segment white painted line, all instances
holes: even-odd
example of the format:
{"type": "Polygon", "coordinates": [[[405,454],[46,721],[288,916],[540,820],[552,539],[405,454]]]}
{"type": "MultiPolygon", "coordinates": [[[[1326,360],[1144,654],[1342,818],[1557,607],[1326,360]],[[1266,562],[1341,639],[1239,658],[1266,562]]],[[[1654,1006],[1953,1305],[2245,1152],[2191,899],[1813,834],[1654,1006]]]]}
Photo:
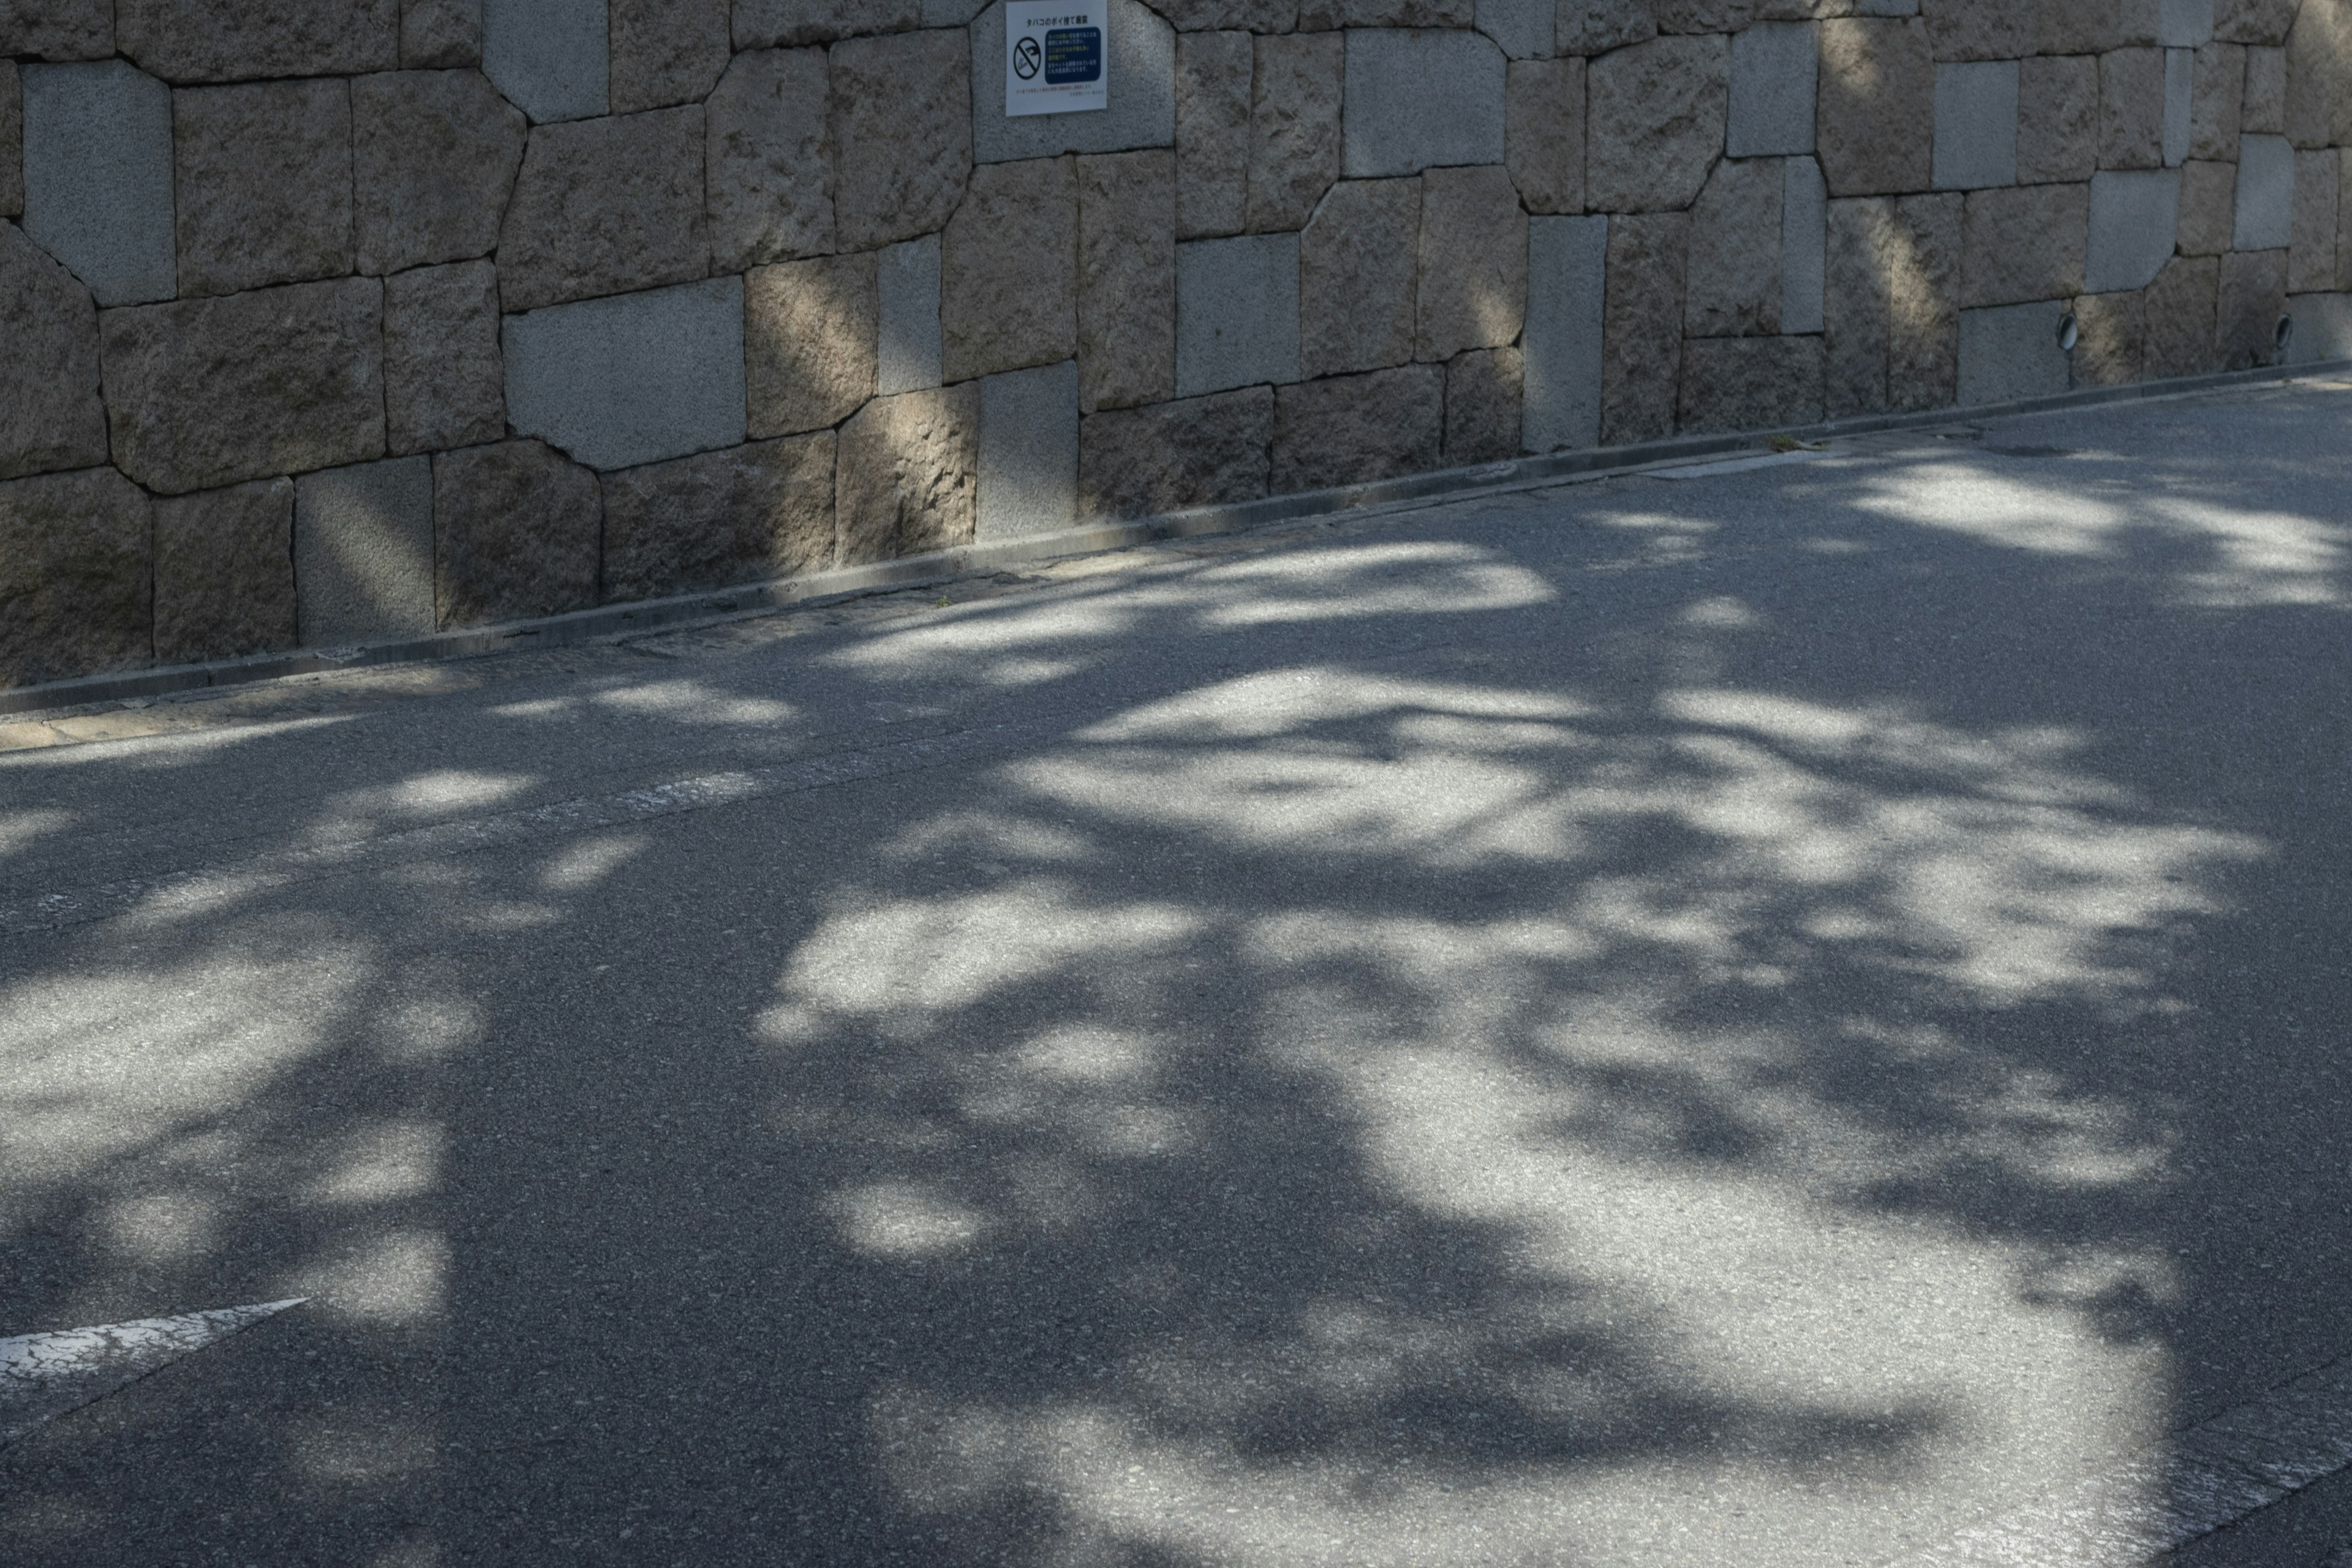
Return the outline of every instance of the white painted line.
{"type": "Polygon", "coordinates": [[[1812,460],[1830,455],[1826,450],[1800,449],[1784,452],[1670,468],[1642,470],[1645,477],[1672,480],[1693,480],[1812,460]]]}
{"type": "Polygon", "coordinates": [[[289,1300],[0,1339],[0,1448],[50,1419],[91,1402],[194,1352],[202,1350],[308,1299],[289,1300]]]}

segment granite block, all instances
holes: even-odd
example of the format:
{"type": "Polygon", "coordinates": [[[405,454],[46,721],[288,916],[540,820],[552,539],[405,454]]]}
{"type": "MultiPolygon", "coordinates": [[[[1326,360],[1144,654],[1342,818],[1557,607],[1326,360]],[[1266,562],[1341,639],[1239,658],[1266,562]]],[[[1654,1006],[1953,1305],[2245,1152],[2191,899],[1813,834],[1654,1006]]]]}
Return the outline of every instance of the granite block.
{"type": "Polygon", "coordinates": [[[23,66],[23,232],[82,281],[100,305],[127,305],[170,300],[176,291],[172,93],[163,83],[121,60],[84,64],[35,64],[23,66]]]}
{"type": "Polygon", "coordinates": [[[153,641],[158,663],[175,664],[226,658],[289,647],[297,642],[297,605],[292,549],[295,483],[282,477],[157,501],[153,508],[153,641]]]}
{"type": "Polygon", "coordinates": [[[973,538],[982,542],[1066,530],[1076,522],[1079,458],[1079,367],[1074,360],[992,375],[979,380],[979,436],[973,538]]]}
{"type": "Polygon", "coordinates": [[[1260,499],[1267,493],[1274,408],[1274,389],[1260,385],[1200,397],[1085,416],[1080,426],[1079,503],[1081,516],[1116,519],[1156,516],[1192,507],[1236,503],[1260,499]]]}
{"type": "Polygon", "coordinates": [[[1522,447],[1535,453],[1595,446],[1599,439],[1603,355],[1605,272],[1610,219],[1596,217],[1539,217],[1529,220],[1528,307],[1522,342],[1522,447]]]}
{"type": "Polygon", "coordinates": [[[1177,247],[1177,394],[1181,398],[1263,383],[1287,383],[1300,375],[1299,300],[1301,237],[1294,233],[1192,241],[1177,247]]]}
{"type": "Polygon", "coordinates": [[[331,646],[428,634],[436,629],[434,568],[436,534],[432,460],[418,455],[305,474],[293,483],[292,563],[299,639],[305,646],[331,646]]]}
{"type": "Polygon", "coordinates": [[[609,111],[610,31],[606,0],[482,0],[482,69],[505,97],[537,124],[601,116],[609,111]]]}
{"type": "Polygon", "coordinates": [[[745,279],[732,277],[564,304],[506,317],[502,337],[509,420],[518,434],[540,437],[593,469],[625,468],[743,443],[746,435],[745,279]]]}
{"type": "Polygon", "coordinates": [[[1726,151],[1733,158],[1811,153],[1815,147],[1819,51],[1816,26],[1804,22],[1758,22],[1733,37],[1726,151]]]}
{"type": "MultiPolygon", "coordinates": [[[[1433,166],[1502,163],[1505,160],[1505,57],[1489,39],[1474,32],[1365,29],[1348,32],[1345,46],[1344,173],[1351,178],[1404,175],[1433,166]]],[[[1717,82],[1718,145],[1721,86],[1717,82]]]]}

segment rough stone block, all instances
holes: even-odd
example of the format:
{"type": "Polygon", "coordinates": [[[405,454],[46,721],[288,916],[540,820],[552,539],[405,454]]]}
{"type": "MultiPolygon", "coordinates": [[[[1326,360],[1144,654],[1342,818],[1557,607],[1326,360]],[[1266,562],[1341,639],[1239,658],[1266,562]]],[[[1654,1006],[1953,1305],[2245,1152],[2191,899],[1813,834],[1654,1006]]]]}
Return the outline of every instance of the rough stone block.
{"type": "Polygon", "coordinates": [[[1273,388],[1255,386],[1207,396],[1086,416],[1080,426],[1079,506],[1082,516],[1118,519],[1154,516],[1198,506],[1229,504],[1260,499],[1267,493],[1274,406],[1273,388]]]}
{"type": "Polygon", "coordinates": [[[608,95],[612,113],[629,113],[697,101],[709,95],[730,62],[730,0],[608,0],[608,95]]]}
{"type": "Polygon", "coordinates": [[[2292,240],[2295,151],[2284,137],[2251,134],[2242,139],[2237,179],[2231,249],[2249,252],[2285,247],[2292,240]]]}
{"type": "Polygon", "coordinates": [[[970,58],[972,151],[980,163],[1041,158],[1065,153],[1095,153],[1173,145],[1175,133],[1175,30],[1140,0],[1108,0],[1106,47],[1109,89],[1106,110],[1017,117],[1004,115],[1003,0],[996,0],[971,24],[970,58]]]}
{"type": "Polygon", "coordinates": [[[1299,237],[1299,374],[1311,377],[1384,368],[1408,363],[1414,357],[1415,295],[1423,187],[1418,178],[1343,182],[1335,185],[1299,237]]]}
{"type": "Polygon", "coordinates": [[[475,70],[387,72],[356,79],[351,88],[354,178],[353,223],[357,266],[362,272],[384,274],[415,266],[484,257],[497,247],[507,200],[523,155],[528,121],[475,70]]]}
{"type": "Polygon", "coordinates": [[[97,316],[89,291],[53,259],[43,254],[13,226],[0,223],[0,342],[7,346],[0,354],[0,479],[104,464],[109,457],[106,416],[101,399],[97,316]]]}
{"type": "Polygon", "coordinates": [[[2034,0],[1922,0],[1921,8],[1937,61],[1975,61],[2013,58],[2040,52],[2041,37],[2034,0]]]}
{"type": "Polygon", "coordinates": [[[1556,0],[1476,0],[1475,25],[1511,61],[1549,58],[1553,53],[1556,0]]]}
{"type": "Polygon", "coordinates": [[[943,382],[940,324],[940,257],[939,237],[928,236],[887,247],[878,253],[877,284],[878,309],[876,395],[886,395],[939,386],[943,382]]]}
{"type": "Polygon", "coordinates": [[[1830,194],[1842,196],[1927,190],[1932,181],[1932,120],[1921,110],[1933,102],[1936,77],[1926,28],[1918,20],[1850,18],[1822,22],[1817,146],[1830,194]]]}
{"type": "Polygon", "coordinates": [[[2151,282],[2173,253],[2179,225],[2179,174],[2178,170],[2126,172],[2101,171],[2090,182],[2084,289],[2095,294],[2137,289],[2151,282]]]}
{"type": "MultiPolygon", "coordinates": [[[[1502,163],[1505,158],[1505,58],[1491,42],[1477,33],[1369,29],[1348,32],[1345,47],[1345,174],[1351,178],[1403,175],[1433,166],[1502,163]]],[[[1716,141],[1719,151],[1722,85],[1719,69],[1715,86],[1716,141]]],[[[1260,41],[1261,77],[1267,57],[1260,41]]]]}
{"type": "Polygon", "coordinates": [[[151,590],[152,560],[151,502],[141,490],[110,468],[97,468],[0,481],[0,684],[16,685],[146,664],[152,658],[151,590]]]}
{"type": "MultiPolygon", "coordinates": [[[[1276,34],[1293,31],[1297,24],[1297,0],[1161,0],[1154,6],[1180,33],[1232,30],[1258,34],[1276,34]]],[[[971,0],[958,0],[961,4],[971,5],[971,0]]]]}
{"type": "Polygon", "coordinates": [[[1611,217],[1608,235],[1601,395],[1601,441],[1606,446],[1663,437],[1674,429],[1682,345],[1683,297],[1689,218],[1683,213],[1611,217]]]}
{"type": "Polygon", "coordinates": [[[2088,188],[2081,184],[1977,191],[1967,195],[1963,247],[1961,304],[1969,308],[2069,298],[2082,292],[2087,236],[2088,188]]]}
{"type": "Polygon", "coordinates": [[[1467,29],[1475,25],[1475,0],[1297,0],[1297,26],[1299,31],[1374,28],[1467,29]]]}
{"type": "Polygon", "coordinates": [[[2295,153],[2294,205],[2291,224],[2288,287],[2294,292],[2319,292],[2336,289],[2339,266],[2337,248],[2342,154],[2336,148],[2295,153]]]}
{"type": "Polygon", "coordinates": [[[499,440],[505,433],[504,376],[495,269],[486,260],[411,269],[384,280],[384,364],[387,449],[396,456],[499,440]]]}
{"type": "Polygon", "coordinates": [[[0,5],[0,57],[23,57],[47,61],[88,61],[103,59],[115,53],[113,0],[13,0],[13,4],[0,5]]]}
{"type": "Polygon", "coordinates": [[[1809,337],[1695,339],[1683,345],[1679,418],[1681,429],[1696,433],[1756,429],[1811,423],[1820,419],[1822,402],[1822,345],[1820,338],[1809,337]]]}
{"type": "Polygon", "coordinates": [[[1523,365],[1520,349],[1507,347],[1472,351],[1455,357],[1446,365],[1442,460],[1448,468],[1511,458],[1518,454],[1523,418],[1522,405],[1523,365]]]}
{"type": "Polygon", "coordinates": [[[2235,155],[2242,114],[2246,52],[2242,46],[2218,42],[2206,45],[2195,53],[2192,68],[2190,143],[2188,157],[2200,160],[2231,160],[2235,155]]]}
{"type": "Polygon", "coordinates": [[[283,77],[319,77],[397,68],[401,29],[397,0],[115,0],[115,37],[120,52],[159,78],[183,83],[283,77]]]}
{"type": "Polygon", "coordinates": [[[979,387],[970,384],[874,399],[841,428],[835,464],[836,563],[852,565],[934,551],[972,542],[975,528],[980,411],[979,387]]]}
{"type": "Polygon", "coordinates": [[[435,500],[432,459],[415,456],[313,472],[294,482],[292,556],[300,643],[316,647],[429,634],[435,629],[435,500]]]}
{"type": "Polygon", "coordinates": [[[1536,217],[1529,224],[1529,291],[1523,345],[1522,447],[1536,453],[1592,447],[1599,439],[1603,359],[1605,276],[1610,219],[1596,217],[1536,217]]]}
{"type": "Polygon", "coordinates": [[[505,319],[502,336],[509,421],[518,434],[542,437],[580,462],[599,470],[624,468],[740,444],[746,434],[745,279],[730,277],[665,289],[565,304],[505,319]]]}
{"type": "Polygon", "coordinates": [[[403,0],[399,65],[409,69],[478,68],[482,58],[482,0],[403,0]]]}
{"type": "MultiPolygon", "coordinates": [[[[1341,88],[1345,44],[1340,34],[1324,34],[1255,38],[1244,226],[1252,233],[1302,228],[1326,192],[1339,176],[1341,163],[1341,88]]],[[[1478,47],[1492,48],[1479,38],[1478,47]]]]}
{"type": "Polygon", "coordinates": [[[1692,209],[1685,271],[1684,332],[1692,337],[1779,334],[1785,175],[1780,160],[1727,160],[1717,164],[1692,209]]]}
{"type": "Polygon", "coordinates": [[[2352,6],[2344,0],[2305,0],[2286,41],[2284,132],[2297,149],[2317,149],[2335,140],[2352,142],[2352,6]]]}
{"type": "Polygon", "coordinates": [[[1661,34],[1737,34],[1746,28],[1769,7],[1760,0],[1653,0],[1653,8],[1661,34]]]}
{"type": "Polygon", "coordinates": [[[2151,169],[2162,166],[2162,139],[2165,94],[2163,51],[2146,47],[2113,50],[2100,58],[2100,167],[2110,169],[2151,169]]]}
{"type": "Polygon", "coordinates": [[[1827,206],[1824,269],[1824,395],[1826,415],[1831,417],[1882,411],[1888,407],[1887,373],[1890,325],[1888,276],[1895,247],[1895,202],[1889,197],[1866,197],[1832,200],[1827,206]]]}
{"type": "Polygon", "coordinates": [[[2067,301],[2049,300],[1996,308],[1962,310],[1958,319],[1958,400],[1963,406],[1977,406],[2061,394],[2069,388],[2068,357],[2060,344],[2061,324],[2067,312],[2067,301]]]}
{"type": "Polygon", "coordinates": [[[347,274],[352,269],[352,124],[351,94],[342,79],[327,79],[181,89],[173,107],[178,291],[183,298],[347,274]]]}
{"type": "Polygon", "coordinates": [[[827,71],[824,49],[793,48],[746,51],[735,58],[705,104],[708,200],[713,268],[722,274],[772,261],[828,253],[835,248],[832,151],[828,140],[827,71]]]}
{"type": "Polygon", "coordinates": [[[2189,155],[2194,124],[2194,50],[2170,49],[2165,52],[2164,99],[2162,135],[2162,162],[2167,168],[2176,167],[2189,155]]]}
{"type": "Polygon", "coordinates": [[[101,306],[170,300],[176,290],[171,91],[162,82],[119,60],[93,64],[31,65],[23,67],[23,229],[28,237],[85,283],[101,306]]]}
{"type": "Polygon", "coordinates": [[[1759,22],[1735,35],[1732,44],[1726,151],[1733,158],[1811,153],[1815,146],[1819,48],[1815,25],[1802,22],[1759,22]]]}
{"type": "Polygon", "coordinates": [[[1072,359],[1076,350],[1077,201],[1074,165],[1066,159],[1048,158],[975,168],[967,198],[941,236],[943,374],[948,382],[1072,359]]]}
{"type": "Polygon", "coordinates": [[[100,314],[101,363],[114,461],[130,477],[159,493],[183,493],[277,474],[294,473],[375,458],[384,451],[382,284],[371,278],[290,285],[223,297],[109,310],[100,314]]]}
{"type": "Polygon", "coordinates": [[[2352,358],[2352,291],[2289,296],[2288,310],[2295,323],[2285,363],[2306,363],[2352,358]]]}
{"type": "Polygon", "coordinates": [[[2078,323],[2078,340],[2071,359],[2072,383],[2077,386],[2105,386],[2126,384],[2139,378],[2144,322],[2144,300],[2139,291],[2083,295],[2071,307],[2078,323]]]}
{"type": "Polygon", "coordinates": [[[2302,0],[2216,0],[2215,37],[2241,44],[2275,46],[2284,44],[2302,0]]]}
{"type": "Polygon", "coordinates": [[[13,60],[0,59],[0,217],[16,217],[22,214],[24,202],[24,167],[22,86],[18,68],[13,60]]]}
{"type": "Polygon", "coordinates": [[[989,376],[980,380],[980,422],[974,539],[983,541],[1053,531],[1072,527],[1076,521],[1079,437],[1078,368],[1075,361],[989,376]]]}
{"type": "Polygon", "coordinates": [[[1251,34],[1238,31],[1180,33],[1176,58],[1176,131],[1179,238],[1237,235],[1244,226],[1251,147],[1251,105],[1255,54],[1251,34]]]}
{"type": "Polygon", "coordinates": [[[941,229],[962,200],[972,163],[970,53],[964,31],[936,30],[848,40],[828,50],[836,240],[844,249],[867,248],[912,238],[941,229]]]}
{"type": "Polygon", "coordinates": [[[2340,159],[2337,206],[2337,271],[2336,287],[2338,290],[2352,291],[2352,153],[2346,153],[2340,159]]]}
{"type": "Polygon", "coordinates": [[[2211,40],[2214,28],[2214,0],[2160,0],[2158,41],[2167,47],[2195,48],[2211,40]]]}
{"type": "Polygon", "coordinates": [[[1438,365],[1419,364],[1284,385],[1276,388],[1270,479],[1271,493],[1286,494],[1377,480],[1436,468],[1441,458],[1444,418],[1444,370],[1438,365]]]}
{"type": "Polygon", "coordinates": [[[735,0],[732,9],[733,47],[739,50],[820,44],[855,37],[902,32],[923,26],[962,26],[981,8],[978,0],[969,0],[952,19],[928,19],[919,0],[735,0]]]}
{"type": "Polygon", "coordinates": [[[1294,233],[1188,242],[1177,247],[1177,393],[1181,398],[1263,383],[1286,383],[1299,379],[1301,360],[1299,330],[1300,237],[1294,233]]]}
{"type": "Polygon", "coordinates": [[[2018,183],[2018,146],[2021,136],[2020,97],[2021,77],[2018,61],[1999,61],[1938,65],[1936,69],[1933,177],[1936,188],[1961,190],[2009,185],[2018,183]]]}
{"type": "Polygon", "coordinates": [[[1585,61],[1573,58],[1512,60],[1506,79],[1506,165],[1528,211],[1538,215],[1573,215],[1584,208],[1585,61]]]}
{"type": "Polygon", "coordinates": [[[1825,188],[1816,162],[1810,158],[1791,158],[1784,161],[1780,253],[1780,331],[1793,335],[1822,331],[1824,321],[1825,188]]]}
{"type": "Polygon", "coordinates": [[[602,116],[609,111],[610,37],[607,0],[483,0],[483,70],[502,94],[537,124],[602,116]]]}
{"type": "Polygon", "coordinates": [[[1465,350],[1509,345],[1519,338],[1526,310],[1528,223],[1507,172],[1498,165],[1427,170],[1422,177],[1419,274],[1416,288],[1416,358],[1431,362],[1450,360],[1465,350]]]}
{"type": "Polygon", "coordinates": [[[601,597],[607,602],[652,598],[793,576],[828,567],[834,553],[835,434],[824,432],[746,445],[604,475],[601,597]]]}
{"type": "Polygon", "coordinates": [[[1554,54],[1564,57],[1598,55],[1650,39],[1658,34],[1654,16],[1648,0],[1557,0],[1555,10],[1554,54]]]}
{"type": "Polygon", "coordinates": [[[2281,48],[2250,47],[2245,52],[2245,77],[2242,97],[2242,132],[2259,134],[2282,134],[2285,128],[2285,52],[2281,48]]]}
{"type": "Polygon", "coordinates": [[[2167,266],[2144,296],[2143,373],[2151,379],[2200,374],[2213,370],[2216,363],[2216,314],[2219,261],[2215,257],[2178,258],[2167,266]]]}
{"type": "Polygon", "coordinates": [[[510,312],[700,279],[710,270],[705,216],[705,111],[698,105],[633,115],[539,127],[533,131],[504,219],[498,256],[504,308],[510,312]]]}
{"type": "Polygon", "coordinates": [[[2284,249],[2252,252],[2232,251],[2220,259],[2217,304],[2218,353],[2222,369],[2238,370],[2272,363],[2278,357],[2274,335],[2277,322],[2285,310],[2288,255],[2284,249]]]}
{"type": "Polygon", "coordinates": [[[2180,172],[2179,220],[2176,237],[2178,251],[2186,256],[2218,255],[2229,248],[2233,222],[2236,164],[2192,161],[2184,164],[2180,172]]]}
{"type": "Polygon", "coordinates": [[[173,664],[230,658],[292,647],[297,640],[295,584],[292,553],[295,483],[283,477],[158,501],[154,506],[153,641],[157,662],[173,664]]]}
{"type": "Polygon", "coordinates": [[[877,254],[866,252],[774,264],[755,269],[744,277],[744,350],[749,434],[768,438],[830,427],[848,417],[876,392],[877,381],[878,310],[877,254]]]}
{"type": "Polygon", "coordinates": [[[1077,264],[1077,356],[1081,406],[1087,411],[1166,400],[1174,391],[1174,279],[1176,182],[1174,153],[1165,149],[1078,158],[1076,168],[1079,221],[1077,264]]]}
{"type": "Polygon", "coordinates": [[[1855,204],[1842,227],[1834,222],[1824,386],[1832,413],[1882,406],[1907,410],[1942,406],[1952,402],[1956,390],[1957,310],[1961,268],[1964,197],[1949,194],[1903,197],[1890,204],[1855,204]],[[1854,404],[1849,398],[1872,395],[1874,388],[1884,402],[1854,404]]]}
{"type": "Polygon", "coordinates": [[[441,454],[432,459],[433,502],[436,515],[435,600],[437,623],[443,628],[560,614],[591,605],[597,601],[602,524],[597,478],[535,440],[517,440],[441,454]]]}
{"type": "Polygon", "coordinates": [[[1664,37],[1600,58],[1590,64],[1588,78],[1587,200],[1593,208],[1612,212],[1642,212],[1684,208],[1695,199],[1725,143],[1729,47],[1721,37],[1664,37]]]}

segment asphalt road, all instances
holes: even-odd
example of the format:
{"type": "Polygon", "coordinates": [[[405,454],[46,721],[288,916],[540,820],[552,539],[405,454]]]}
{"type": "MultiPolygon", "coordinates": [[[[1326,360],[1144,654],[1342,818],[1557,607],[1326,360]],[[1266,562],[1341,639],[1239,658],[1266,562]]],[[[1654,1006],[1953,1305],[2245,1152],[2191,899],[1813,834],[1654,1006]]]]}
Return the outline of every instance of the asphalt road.
{"type": "Polygon", "coordinates": [[[2352,1394],[2323,1396],[2352,1347],[2346,976],[2352,968],[2352,384],[2326,381],[1844,442],[1814,458],[1678,480],[1637,474],[1148,550],[611,647],[317,679],[1,731],[0,900],[0,1336],[306,1298],[0,1447],[0,1559],[14,1564],[1020,1564],[1026,1568],[2119,1563],[2178,1543],[2179,1563],[2313,1565],[2352,1533],[2352,1394]],[[2301,1441],[2299,1479],[2147,1535],[2229,1433],[2223,1469],[2301,1441]]]}

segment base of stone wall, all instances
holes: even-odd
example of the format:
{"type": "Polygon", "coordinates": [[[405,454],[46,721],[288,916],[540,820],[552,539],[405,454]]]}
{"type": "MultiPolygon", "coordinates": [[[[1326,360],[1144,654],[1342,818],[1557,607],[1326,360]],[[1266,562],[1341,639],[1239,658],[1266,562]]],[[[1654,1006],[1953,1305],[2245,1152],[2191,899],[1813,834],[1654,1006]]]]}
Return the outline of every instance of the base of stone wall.
{"type": "Polygon", "coordinates": [[[89,676],[0,690],[0,715],[175,694],[373,665],[467,658],[498,653],[560,647],[751,616],[791,606],[811,607],[948,581],[1012,566],[1174,539],[1223,534],[1340,512],[1540,489],[1577,476],[1624,471],[1750,447],[1779,435],[1809,441],[1900,428],[1945,426],[2044,411],[2180,396],[2221,387],[2352,371],[2352,359],[2328,359],[2063,393],[2006,402],[1866,416],[1773,429],[1682,437],[1498,461],[1127,521],[1100,522],[789,578],[426,636],[89,676]]]}

